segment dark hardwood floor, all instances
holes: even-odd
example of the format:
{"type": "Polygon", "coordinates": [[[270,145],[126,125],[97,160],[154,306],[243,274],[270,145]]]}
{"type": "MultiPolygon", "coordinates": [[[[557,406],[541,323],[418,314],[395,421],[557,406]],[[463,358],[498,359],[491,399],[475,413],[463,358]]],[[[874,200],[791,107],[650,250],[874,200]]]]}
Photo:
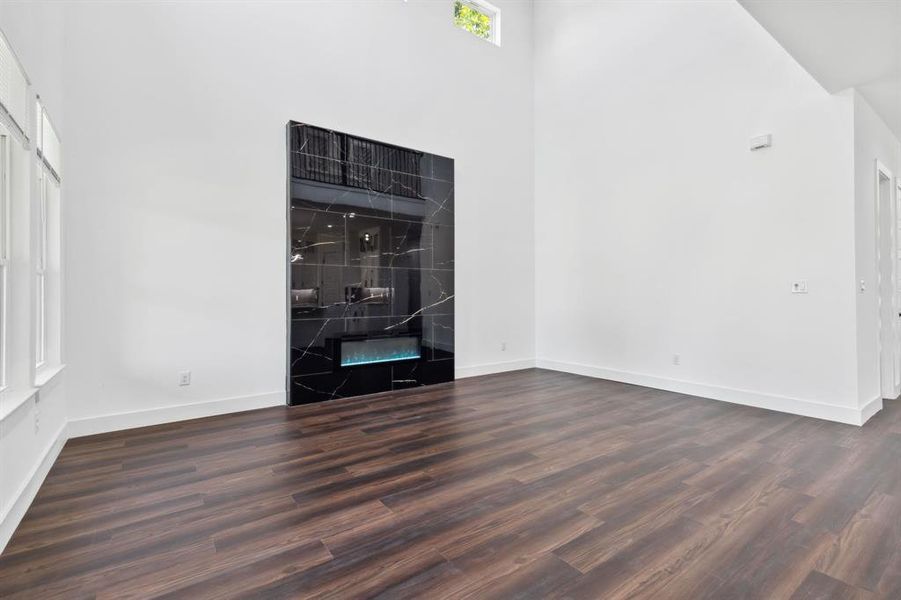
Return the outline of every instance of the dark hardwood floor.
{"type": "Polygon", "coordinates": [[[0,598],[367,598],[589,598],[736,599],[901,598],[901,408],[892,402],[863,429],[550,371],[531,370],[467,380],[426,389],[291,408],[275,408],[70,440],[0,561],[0,598]]]}

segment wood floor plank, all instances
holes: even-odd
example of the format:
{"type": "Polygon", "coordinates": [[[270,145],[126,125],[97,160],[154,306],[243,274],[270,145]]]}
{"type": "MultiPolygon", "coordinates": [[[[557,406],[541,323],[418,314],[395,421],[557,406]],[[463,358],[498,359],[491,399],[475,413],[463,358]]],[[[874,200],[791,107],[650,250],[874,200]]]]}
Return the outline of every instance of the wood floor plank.
{"type": "Polygon", "coordinates": [[[816,571],[811,571],[807,577],[792,595],[790,600],[868,600],[875,597],[872,593],[855,588],[847,584],[816,571]]]}
{"type": "Polygon", "coordinates": [[[897,599],[901,593],[901,403],[886,402],[884,411],[861,428],[707,400],[681,394],[531,368],[429,387],[290,408],[276,407],[69,440],[0,561],[0,598],[524,598],[811,599],[816,598],[897,599]]]}

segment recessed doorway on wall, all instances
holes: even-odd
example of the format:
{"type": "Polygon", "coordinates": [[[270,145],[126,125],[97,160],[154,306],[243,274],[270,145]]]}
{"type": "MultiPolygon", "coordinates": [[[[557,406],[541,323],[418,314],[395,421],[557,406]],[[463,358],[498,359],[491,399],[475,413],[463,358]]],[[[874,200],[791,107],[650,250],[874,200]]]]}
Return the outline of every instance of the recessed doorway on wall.
{"type": "Polygon", "coordinates": [[[876,196],[875,200],[876,226],[877,303],[879,319],[879,332],[878,336],[880,368],[880,382],[882,397],[886,399],[895,399],[901,392],[901,351],[898,347],[898,328],[899,314],[896,300],[895,263],[899,255],[897,240],[898,219],[901,215],[894,210],[892,198],[893,177],[890,171],[880,162],[876,160],[876,196]]]}

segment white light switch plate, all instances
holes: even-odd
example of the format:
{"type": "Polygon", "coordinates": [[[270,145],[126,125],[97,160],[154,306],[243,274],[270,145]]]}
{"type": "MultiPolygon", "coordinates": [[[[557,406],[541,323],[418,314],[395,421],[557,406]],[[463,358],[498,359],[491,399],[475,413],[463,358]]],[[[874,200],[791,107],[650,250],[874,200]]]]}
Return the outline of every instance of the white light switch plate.
{"type": "Polygon", "coordinates": [[[791,283],[791,289],[792,293],[797,294],[808,294],[808,284],[807,280],[798,280],[791,283]]]}

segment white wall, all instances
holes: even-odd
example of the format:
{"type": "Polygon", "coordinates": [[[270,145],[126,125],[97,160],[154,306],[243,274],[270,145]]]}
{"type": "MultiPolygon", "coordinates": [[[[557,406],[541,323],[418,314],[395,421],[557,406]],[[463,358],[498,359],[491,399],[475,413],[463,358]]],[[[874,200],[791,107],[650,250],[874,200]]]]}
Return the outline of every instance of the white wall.
{"type": "Polygon", "coordinates": [[[451,2],[358,2],[267,3],[138,3],[74,2],[67,7],[66,110],[71,116],[63,146],[66,171],[67,246],[70,287],[67,304],[69,379],[74,434],[285,401],[285,123],[294,119],[456,158],[456,340],[458,375],[517,366],[534,358],[532,129],[531,8],[527,2],[497,2],[503,13],[503,46],[498,48],[452,26],[451,2]],[[192,369],[192,386],[178,388],[177,371],[192,369]]]}
{"type": "Polygon", "coordinates": [[[852,150],[852,104],[849,98],[830,96],[735,2],[536,2],[535,31],[536,297],[537,356],[539,365],[849,422],[860,421],[856,370],[852,150]],[[773,148],[755,152],[747,149],[750,136],[773,133],[773,148]],[[810,293],[793,296],[789,287],[795,279],[807,279],[810,293]]]}
{"type": "Polygon", "coordinates": [[[65,382],[63,375],[53,380],[52,384],[31,393],[23,404],[0,420],[0,554],[8,542],[66,441],[67,413],[65,382]]]}
{"type": "MultiPolygon", "coordinates": [[[[857,346],[859,382],[859,395],[861,402],[881,397],[879,351],[878,339],[879,331],[879,319],[877,298],[878,284],[876,265],[876,209],[876,160],[891,170],[895,177],[901,175],[901,143],[862,96],[852,89],[843,94],[854,102],[854,181],[856,246],[855,250],[857,279],[866,282],[866,292],[857,295],[857,346]]],[[[892,219],[892,215],[881,215],[880,218],[892,219]]],[[[896,273],[896,277],[901,277],[901,273],[896,273]]]]}
{"type": "MultiPolygon", "coordinates": [[[[40,389],[34,387],[33,354],[32,238],[31,188],[33,184],[34,150],[13,142],[11,188],[11,231],[12,253],[9,273],[8,338],[8,389],[0,395],[0,552],[24,513],[66,438],[65,431],[67,415],[65,372],[40,389]]],[[[62,79],[63,13],[56,4],[38,2],[0,2],[0,26],[32,82],[31,92],[40,94],[64,138],[64,127],[62,79]]],[[[34,140],[33,122],[30,133],[34,140]]]]}

